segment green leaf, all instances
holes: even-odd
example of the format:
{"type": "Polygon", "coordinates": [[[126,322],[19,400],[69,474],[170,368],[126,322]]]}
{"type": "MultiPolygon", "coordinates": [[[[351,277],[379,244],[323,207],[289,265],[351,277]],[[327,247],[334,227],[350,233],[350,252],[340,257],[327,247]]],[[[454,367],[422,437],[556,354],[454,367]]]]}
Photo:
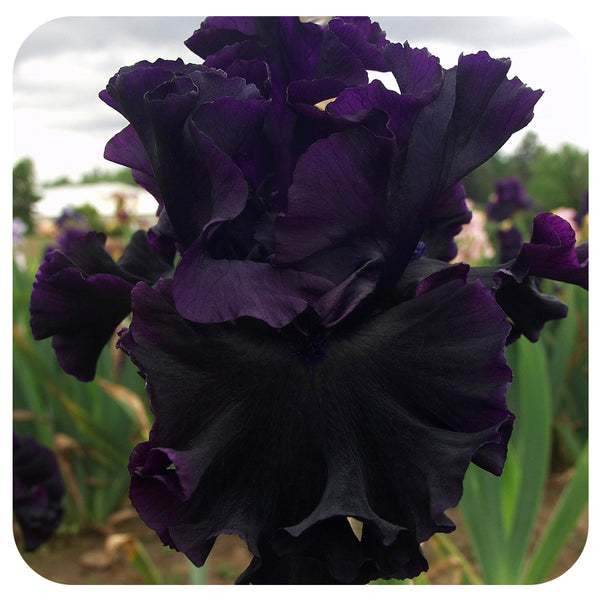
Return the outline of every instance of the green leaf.
{"type": "Polygon", "coordinates": [[[508,450],[517,453],[521,467],[521,482],[516,494],[513,518],[507,530],[510,531],[506,557],[506,572],[512,580],[504,583],[516,583],[520,578],[546,481],[550,459],[552,424],[552,395],[544,346],[540,344],[532,344],[520,339],[517,349],[517,359],[515,371],[515,385],[518,391],[519,409],[515,423],[515,437],[513,447],[508,450]]]}
{"type": "Polygon", "coordinates": [[[542,583],[548,579],[558,556],[573,532],[579,519],[588,503],[588,449],[586,446],[578,460],[571,478],[563,492],[549,522],[535,548],[532,558],[522,579],[522,583],[527,584],[542,583]]]}
{"type": "Polygon", "coordinates": [[[569,312],[566,318],[556,322],[553,337],[545,340],[545,344],[548,349],[550,386],[553,396],[553,409],[555,413],[562,408],[560,400],[567,379],[569,362],[574,352],[577,340],[577,311],[574,303],[575,291],[570,285],[566,291],[566,301],[569,307],[569,312]]]}

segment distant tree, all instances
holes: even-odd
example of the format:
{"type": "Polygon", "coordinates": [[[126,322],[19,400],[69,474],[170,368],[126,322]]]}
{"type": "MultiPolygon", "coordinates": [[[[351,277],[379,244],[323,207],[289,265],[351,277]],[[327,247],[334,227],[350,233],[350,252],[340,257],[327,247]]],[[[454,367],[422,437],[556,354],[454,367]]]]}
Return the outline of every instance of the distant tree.
{"type": "Polygon", "coordinates": [[[82,175],[80,182],[82,184],[86,184],[102,182],[117,182],[134,185],[135,183],[131,174],[131,170],[127,168],[120,169],[116,171],[105,171],[95,168],[90,172],[82,175]]]}
{"type": "Polygon", "coordinates": [[[27,225],[28,231],[31,231],[33,224],[32,211],[33,205],[42,197],[36,193],[36,187],[34,167],[32,160],[29,158],[23,158],[13,166],[13,217],[18,217],[27,225]]]}
{"type": "Polygon", "coordinates": [[[562,146],[558,151],[552,152],[542,145],[534,132],[526,135],[515,151],[509,154],[498,153],[462,180],[468,197],[481,206],[487,204],[497,182],[515,176],[526,189],[527,193],[542,210],[552,210],[559,207],[570,207],[579,209],[584,194],[588,189],[588,154],[568,144],[562,146]]]}
{"type": "Polygon", "coordinates": [[[83,216],[86,224],[89,229],[99,232],[105,232],[105,225],[104,220],[97,210],[93,205],[87,203],[78,207],[75,212],[83,216]]]}
{"type": "Polygon", "coordinates": [[[61,176],[49,182],[43,183],[43,187],[47,188],[54,187],[64,186],[73,184],[72,180],[66,176],[61,176]]]}
{"type": "Polygon", "coordinates": [[[588,190],[589,181],[588,176],[588,153],[582,151],[571,145],[565,144],[557,152],[544,152],[533,165],[531,177],[527,183],[526,188],[530,196],[547,211],[560,207],[568,207],[579,209],[583,194],[588,190]]]}
{"type": "Polygon", "coordinates": [[[510,176],[517,177],[524,186],[527,186],[533,175],[535,166],[543,157],[547,152],[543,145],[540,144],[538,135],[534,132],[528,132],[523,138],[519,145],[513,153],[509,155],[506,161],[506,169],[510,176]]]}
{"type": "Polygon", "coordinates": [[[494,185],[495,181],[502,180],[509,176],[510,171],[506,164],[507,160],[501,153],[495,155],[462,180],[468,198],[480,206],[482,206],[488,203],[491,195],[494,191],[494,185]]]}

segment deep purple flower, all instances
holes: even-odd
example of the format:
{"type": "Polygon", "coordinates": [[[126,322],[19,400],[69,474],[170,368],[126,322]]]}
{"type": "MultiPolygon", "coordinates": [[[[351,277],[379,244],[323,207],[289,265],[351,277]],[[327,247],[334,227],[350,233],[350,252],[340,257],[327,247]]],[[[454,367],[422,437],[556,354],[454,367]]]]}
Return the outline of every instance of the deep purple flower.
{"type": "Polygon", "coordinates": [[[528,196],[524,188],[517,177],[512,177],[495,183],[495,193],[492,201],[487,205],[487,215],[489,220],[494,221],[503,221],[513,217],[517,211],[522,211],[533,210],[535,206],[532,199],[528,196]]]}
{"type": "Polygon", "coordinates": [[[63,513],[62,500],[65,490],[56,457],[50,449],[40,445],[32,438],[13,433],[13,511],[23,535],[25,551],[34,551],[51,537],[60,524],[63,513]]]}
{"type": "Polygon", "coordinates": [[[443,511],[457,504],[469,462],[500,475],[514,418],[505,405],[505,394],[512,377],[503,356],[507,338],[523,333],[532,339],[546,320],[564,316],[562,302],[537,315],[537,306],[551,301],[538,291],[537,277],[587,285],[587,248],[576,248],[562,218],[539,216],[532,239],[513,261],[483,271],[448,262],[456,256],[454,237],[471,217],[460,181],[528,123],[540,94],[506,75],[511,62],[492,59],[486,52],[460,57],[456,67],[446,70],[425,50],[388,42],[378,25],[365,18],[335,18],[323,26],[293,18],[226,18],[208,18],[186,44],[204,59],[202,66],[164,60],[122,68],[100,96],[131,123],[108,143],[105,157],[132,168],[135,179],[157,198],[158,223],[127,254],[131,261],[107,262],[95,233],[80,239],[68,250],[50,254],[41,268],[32,299],[32,326],[39,337],[52,336],[63,368],[90,377],[99,349],[124,314],[133,310],[131,325],[120,332],[119,345],[144,376],[155,421],[148,441],[137,446],[130,457],[131,500],[143,519],[164,541],[201,565],[220,533],[237,533],[255,556],[239,583],[364,583],[378,577],[413,577],[428,567],[418,545],[435,533],[454,529],[443,511]],[[110,298],[114,312],[95,325],[83,315],[110,298]],[[391,71],[401,94],[369,78],[366,70],[391,71]],[[347,517],[363,522],[362,538],[354,536],[347,517]],[[173,273],[170,258],[174,247],[180,256],[173,273]]]}

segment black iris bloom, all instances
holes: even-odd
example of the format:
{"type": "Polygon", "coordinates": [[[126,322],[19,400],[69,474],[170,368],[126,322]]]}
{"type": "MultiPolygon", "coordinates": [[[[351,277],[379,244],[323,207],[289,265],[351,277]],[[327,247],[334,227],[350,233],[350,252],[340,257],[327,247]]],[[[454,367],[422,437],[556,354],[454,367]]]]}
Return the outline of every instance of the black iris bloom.
{"type": "Polygon", "coordinates": [[[505,345],[522,334],[535,340],[546,321],[566,315],[565,304],[539,291],[542,277],[587,287],[587,246],[576,247],[572,228],[556,215],[538,215],[531,238],[508,263],[484,269],[449,262],[457,255],[454,237],[471,217],[460,180],[498,151],[511,135],[528,124],[541,93],[506,75],[511,61],[493,59],[485,52],[460,57],[455,68],[445,70],[427,50],[389,42],[378,24],[367,18],[332,18],[323,25],[294,18],[207,18],[185,44],[204,60],[198,65],[161,59],[120,69],[99,96],[130,123],[107,144],[105,157],[132,169],[133,177],[157,199],[157,224],[135,235],[120,261],[111,261],[98,234],[78,234],[63,248],[50,251],[38,273],[31,300],[31,324],[36,337],[52,337],[62,367],[82,379],[93,379],[98,352],[127,313],[132,323],[120,332],[118,347],[129,356],[145,380],[154,422],[148,441],[134,448],[129,465],[133,506],[163,542],[202,566],[219,534],[238,534],[254,556],[238,583],[365,583],[376,578],[411,578],[428,568],[419,545],[435,533],[454,530],[444,511],[459,503],[465,471],[471,462],[497,475],[502,471],[514,417],[506,408],[505,394],[513,376],[504,359],[505,345]],[[367,72],[391,72],[401,93],[390,90],[367,72]],[[362,523],[362,534],[355,535],[348,518],[362,523]]]}
{"type": "Polygon", "coordinates": [[[13,513],[20,527],[24,542],[24,550],[30,553],[49,540],[61,523],[64,510],[62,502],[65,491],[63,480],[56,457],[53,452],[30,437],[13,433],[13,513]]]}

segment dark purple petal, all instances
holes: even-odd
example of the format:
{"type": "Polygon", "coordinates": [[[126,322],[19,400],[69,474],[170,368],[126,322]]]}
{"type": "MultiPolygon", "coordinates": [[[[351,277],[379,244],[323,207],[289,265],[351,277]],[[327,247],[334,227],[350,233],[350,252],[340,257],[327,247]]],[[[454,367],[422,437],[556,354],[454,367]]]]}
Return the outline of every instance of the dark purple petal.
{"type": "Polygon", "coordinates": [[[134,128],[130,125],[109,140],[105,148],[104,157],[106,159],[132,169],[132,176],[135,182],[156,198],[159,204],[157,211],[161,209],[163,204],[157,182],[156,182],[148,156],[144,147],[134,128]]]}
{"type": "MultiPolygon", "coordinates": [[[[313,79],[328,78],[335,78],[345,82],[348,85],[364,85],[368,83],[368,74],[362,60],[333,33],[326,30],[321,33],[322,37],[322,43],[321,52],[318,58],[318,62],[314,70],[311,74],[313,79]]],[[[293,79],[301,79],[301,77],[297,77],[293,79]]]]}
{"type": "Polygon", "coordinates": [[[117,261],[119,272],[123,278],[133,283],[141,281],[152,284],[162,277],[170,276],[173,271],[173,263],[175,256],[175,250],[172,244],[164,244],[158,248],[150,243],[148,236],[143,230],[137,230],[132,236],[122,255],[117,261]]]}
{"type": "Polygon", "coordinates": [[[349,237],[358,236],[366,231],[375,235],[379,233],[373,228],[382,217],[385,194],[385,182],[390,161],[390,147],[384,139],[377,138],[364,129],[356,129],[334,135],[327,139],[318,141],[299,159],[288,195],[288,206],[286,214],[278,218],[275,226],[276,260],[278,264],[295,263],[315,253],[339,244],[349,237]]]}
{"type": "Polygon", "coordinates": [[[517,258],[507,272],[518,281],[530,275],[578,285],[584,289],[588,289],[588,265],[587,244],[583,252],[578,252],[575,246],[575,232],[567,221],[552,213],[543,213],[535,217],[531,242],[523,245],[517,258]]]}
{"type": "Polygon", "coordinates": [[[513,330],[509,340],[513,341],[523,334],[531,341],[537,341],[544,324],[551,320],[563,318],[567,315],[568,308],[566,304],[554,296],[542,292],[538,280],[542,278],[574,284],[587,289],[588,281],[588,258],[587,243],[575,248],[575,234],[567,221],[552,213],[544,213],[535,217],[531,242],[523,244],[517,258],[503,265],[471,268],[471,278],[481,280],[493,293],[498,303],[513,323],[513,330]]]}
{"type": "Polygon", "coordinates": [[[387,71],[388,67],[383,55],[383,48],[389,43],[378,23],[372,21],[367,17],[335,17],[328,22],[327,26],[361,61],[367,70],[387,71]]]}
{"type": "Polygon", "coordinates": [[[119,261],[115,263],[104,249],[105,235],[96,233],[70,234],[61,250],[49,250],[36,275],[30,302],[30,325],[35,339],[52,338],[52,344],[62,369],[83,381],[91,381],[94,377],[98,357],[117,327],[130,312],[130,293],[134,284],[140,281],[153,283],[160,277],[172,273],[172,252],[161,253],[149,244],[145,232],[139,231],[134,235],[119,261]]]}
{"type": "Polygon", "coordinates": [[[241,41],[246,40],[256,35],[255,20],[251,17],[208,17],[202,22],[201,26],[185,43],[188,48],[199,56],[203,58],[215,53],[223,47],[235,44],[241,41]]]}
{"type": "Polygon", "coordinates": [[[63,370],[83,381],[90,381],[94,378],[96,365],[99,355],[117,327],[130,311],[130,293],[132,284],[114,275],[102,274],[85,277],[61,252],[53,251],[48,255],[37,273],[30,302],[30,322],[34,338],[41,339],[52,337],[52,345],[63,370]]]}
{"type": "Polygon", "coordinates": [[[433,100],[439,92],[443,81],[443,71],[438,57],[433,56],[425,49],[419,49],[411,48],[407,42],[403,44],[390,44],[385,47],[384,52],[386,60],[402,94],[408,94],[433,100]]]}
{"type": "MultiPolygon", "coordinates": [[[[154,64],[142,63],[121,70],[109,82],[106,92],[131,124],[143,146],[162,201],[182,246],[187,248],[207,227],[236,216],[244,209],[248,188],[242,173],[228,154],[236,152],[252,130],[260,125],[266,107],[256,87],[239,78],[229,79],[223,72],[211,70],[203,66],[185,64],[181,61],[158,61],[154,64]]],[[[139,145],[131,132],[124,138],[119,138],[107,151],[121,160],[126,151],[121,147],[133,142],[130,152],[135,155],[136,167],[143,166],[148,171],[145,161],[139,157],[139,145]]]]}
{"type": "Polygon", "coordinates": [[[409,95],[400,95],[396,92],[387,89],[378,79],[366,86],[348,88],[340,93],[334,101],[326,107],[326,112],[338,117],[350,117],[360,112],[378,110],[385,112],[388,117],[387,127],[394,137],[399,150],[403,151],[409,140],[415,122],[425,103],[421,98],[409,95]]]}
{"type": "Polygon", "coordinates": [[[497,152],[512,135],[527,125],[533,117],[533,107],[542,95],[541,91],[533,91],[525,86],[518,78],[507,80],[506,75],[511,63],[509,59],[492,59],[485,51],[472,55],[460,56],[456,70],[455,99],[452,116],[448,129],[448,134],[453,141],[450,165],[449,180],[453,183],[478,166],[497,152]]]}
{"type": "Polygon", "coordinates": [[[187,319],[201,323],[215,323],[234,320],[245,315],[259,319],[274,327],[281,327],[287,324],[302,312],[320,296],[332,287],[332,283],[323,277],[291,269],[279,269],[267,263],[248,260],[215,260],[204,254],[201,245],[197,244],[187,251],[178,265],[174,276],[173,293],[177,310],[187,319]]]}
{"type": "Polygon", "coordinates": [[[471,221],[472,214],[467,205],[465,190],[462,184],[458,182],[450,190],[435,203],[422,239],[426,247],[426,252],[428,257],[448,262],[455,258],[457,254],[457,247],[454,239],[460,232],[463,226],[471,221]]]}
{"type": "Polygon", "coordinates": [[[367,255],[365,262],[351,271],[349,275],[330,290],[323,294],[312,306],[319,317],[321,324],[325,327],[333,327],[357,310],[358,306],[376,290],[377,285],[384,275],[385,269],[385,260],[382,254],[374,247],[371,256],[367,255]]]}
{"type": "Polygon", "coordinates": [[[403,198],[419,198],[421,206],[428,207],[471,171],[491,157],[514,133],[526,125],[532,117],[534,105],[542,94],[529,89],[517,79],[508,80],[505,75],[510,65],[509,60],[493,60],[484,52],[467,56],[461,56],[457,67],[451,70],[444,70],[442,76],[434,59],[424,51],[416,51],[406,46],[388,45],[385,54],[392,58],[401,53],[394,66],[401,91],[429,97],[431,101],[423,109],[411,135],[411,143],[405,160],[397,167],[395,176],[401,203],[403,198]]]}
{"type": "Polygon", "coordinates": [[[32,438],[13,433],[13,511],[22,532],[24,540],[24,550],[28,552],[35,550],[49,539],[60,525],[64,510],[62,504],[65,489],[56,456],[50,449],[40,445],[32,438]]]}
{"type": "Polygon", "coordinates": [[[198,565],[203,563],[219,533],[238,533],[256,558],[240,582],[282,583],[293,570],[296,583],[319,582],[363,583],[376,577],[412,577],[427,566],[417,545],[436,532],[454,529],[443,511],[459,502],[465,470],[471,460],[498,474],[501,470],[513,418],[503,401],[511,375],[502,355],[509,325],[484,285],[455,279],[394,307],[354,327],[322,340],[317,360],[307,360],[304,337],[295,329],[274,330],[254,321],[199,326],[180,317],[172,302],[168,281],[163,280],[153,289],[141,284],[133,291],[133,319],[130,329],[122,333],[119,344],[144,374],[155,419],[149,442],[137,447],[131,458],[131,499],[143,518],[171,546],[183,552],[198,565]],[[362,541],[352,535],[346,516],[352,516],[364,523],[362,541]],[[302,566],[314,565],[313,577],[302,566]],[[269,364],[268,378],[259,375],[269,364]]]}
{"type": "Polygon", "coordinates": [[[229,77],[238,77],[243,79],[249,84],[254,84],[263,98],[269,98],[271,87],[271,77],[268,66],[264,61],[257,59],[240,59],[233,62],[226,70],[229,77]]]}
{"type": "Polygon", "coordinates": [[[267,109],[268,103],[261,99],[253,99],[239,100],[229,97],[224,97],[209,103],[205,103],[199,106],[192,118],[193,125],[209,137],[227,156],[233,156],[238,150],[241,144],[256,127],[260,125],[267,109]]]}

